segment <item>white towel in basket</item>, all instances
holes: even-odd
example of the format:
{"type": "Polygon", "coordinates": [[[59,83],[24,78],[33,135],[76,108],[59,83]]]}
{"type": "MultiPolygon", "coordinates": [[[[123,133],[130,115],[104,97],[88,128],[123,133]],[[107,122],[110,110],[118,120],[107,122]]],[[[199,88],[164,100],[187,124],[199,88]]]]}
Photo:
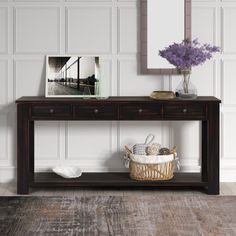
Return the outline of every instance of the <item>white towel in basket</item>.
{"type": "Polygon", "coordinates": [[[169,162],[174,160],[174,154],[164,155],[159,155],[155,156],[151,155],[138,155],[130,154],[130,157],[132,161],[137,162],[141,164],[159,164],[169,162]]]}

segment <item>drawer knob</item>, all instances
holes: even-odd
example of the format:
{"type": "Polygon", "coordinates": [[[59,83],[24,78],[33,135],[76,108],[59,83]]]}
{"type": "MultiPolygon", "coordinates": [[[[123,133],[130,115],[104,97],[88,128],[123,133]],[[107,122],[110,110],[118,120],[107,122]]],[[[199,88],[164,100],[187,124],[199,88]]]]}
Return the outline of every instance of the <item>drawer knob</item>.
{"type": "Polygon", "coordinates": [[[143,109],[140,109],[138,111],[140,115],[143,111],[143,109]]]}
{"type": "Polygon", "coordinates": [[[98,109],[94,109],[94,113],[96,114],[100,111],[98,109]]]}
{"type": "Polygon", "coordinates": [[[185,108],[183,109],[183,113],[187,113],[188,110],[185,108]]]}
{"type": "Polygon", "coordinates": [[[54,109],[50,109],[49,111],[52,115],[54,113],[54,109]]]}

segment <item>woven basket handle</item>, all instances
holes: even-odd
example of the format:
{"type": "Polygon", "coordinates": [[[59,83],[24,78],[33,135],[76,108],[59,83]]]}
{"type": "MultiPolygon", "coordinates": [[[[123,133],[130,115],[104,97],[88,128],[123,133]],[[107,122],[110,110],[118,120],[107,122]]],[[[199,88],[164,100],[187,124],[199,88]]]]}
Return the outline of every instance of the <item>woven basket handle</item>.
{"type": "Polygon", "coordinates": [[[147,145],[151,144],[155,138],[156,137],[152,134],[149,134],[146,138],[145,143],[143,144],[147,145]]]}
{"type": "Polygon", "coordinates": [[[176,158],[177,154],[177,148],[178,147],[174,146],[171,151],[171,152],[174,156],[174,160],[176,158]]]}
{"type": "Polygon", "coordinates": [[[127,145],[123,146],[125,147],[126,152],[128,155],[132,154],[132,152],[127,145]]]}

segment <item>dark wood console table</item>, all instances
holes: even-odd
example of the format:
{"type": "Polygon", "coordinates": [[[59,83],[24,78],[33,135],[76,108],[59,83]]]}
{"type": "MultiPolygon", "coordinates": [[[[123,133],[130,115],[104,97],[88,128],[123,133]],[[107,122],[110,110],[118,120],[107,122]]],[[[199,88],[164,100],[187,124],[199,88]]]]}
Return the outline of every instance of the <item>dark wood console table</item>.
{"type": "Polygon", "coordinates": [[[190,101],[180,100],[159,101],[151,99],[147,97],[111,97],[106,100],[88,99],[90,100],[80,99],[45,98],[43,97],[22,97],[16,101],[17,105],[17,193],[20,194],[29,194],[29,187],[35,187],[80,186],[119,187],[133,187],[137,186],[148,187],[158,187],[163,186],[176,187],[201,187],[205,188],[208,194],[219,194],[219,108],[220,100],[214,97],[199,97],[195,100],[190,101]],[[144,182],[136,181],[130,179],[128,173],[84,173],[79,179],[64,179],[52,173],[34,173],[34,121],[38,120],[198,120],[202,121],[202,162],[201,173],[176,173],[174,179],[167,181],[144,182]]]}

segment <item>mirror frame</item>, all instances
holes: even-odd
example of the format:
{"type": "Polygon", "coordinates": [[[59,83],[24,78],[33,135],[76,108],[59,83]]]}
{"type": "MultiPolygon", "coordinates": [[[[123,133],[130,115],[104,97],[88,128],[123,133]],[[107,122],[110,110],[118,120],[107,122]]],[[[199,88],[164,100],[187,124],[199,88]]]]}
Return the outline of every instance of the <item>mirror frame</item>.
{"type": "MultiPolygon", "coordinates": [[[[144,74],[168,75],[178,75],[179,73],[177,69],[161,69],[163,68],[149,69],[147,66],[147,13],[148,15],[147,8],[147,1],[149,0],[141,0],[141,28],[141,32],[140,30],[141,36],[141,59],[140,57],[141,63],[141,73],[144,74]]],[[[184,38],[187,39],[191,39],[191,15],[192,11],[191,9],[192,5],[191,0],[185,0],[185,13],[184,28],[185,26],[184,33],[185,31],[184,38]]]]}

